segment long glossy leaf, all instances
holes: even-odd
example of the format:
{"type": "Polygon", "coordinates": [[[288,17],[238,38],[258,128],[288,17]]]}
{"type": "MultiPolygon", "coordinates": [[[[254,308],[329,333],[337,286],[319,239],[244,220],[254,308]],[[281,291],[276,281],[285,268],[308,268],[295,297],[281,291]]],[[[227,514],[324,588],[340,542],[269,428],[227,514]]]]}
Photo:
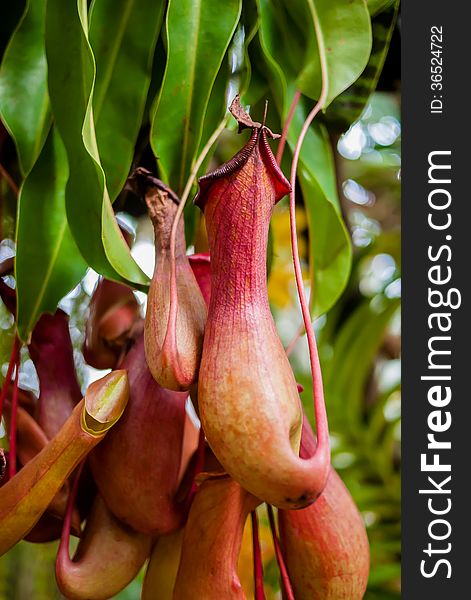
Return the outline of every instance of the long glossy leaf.
{"type": "MultiPolygon", "coordinates": [[[[222,121],[227,110],[228,104],[227,94],[230,81],[230,71],[229,58],[226,53],[213,86],[204,119],[202,133],[197,155],[199,155],[213,133],[222,121]]],[[[184,212],[185,234],[187,243],[191,244],[195,234],[197,222],[201,217],[199,213],[190,202],[186,207],[184,212]]],[[[199,170],[198,176],[203,174],[208,170],[208,166],[213,158],[217,145],[218,144],[214,144],[207,154],[199,170]]],[[[197,185],[197,178],[195,178],[192,193],[196,193],[197,185]]]]}
{"type": "MultiPolygon", "coordinates": [[[[226,52],[212,88],[204,119],[202,133],[197,155],[199,155],[222,120],[227,112],[228,108],[236,93],[243,95],[246,91],[250,83],[252,74],[250,60],[248,54],[248,48],[258,28],[258,20],[256,11],[250,10],[254,8],[255,0],[251,0],[244,5],[240,23],[226,52]]],[[[185,217],[185,228],[187,241],[192,239],[199,214],[187,207],[185,217]]],[[[218,146],[214,144],[212,148],[208,151],[197,175],[207,172],[210,163],[218,146]]],[[[229,122],[229,126],[233,123],[229,122]]]]}
{"type": "MultiPolygon", "coordinates": [[[[227,110],[229,100],[227,95],[230,82],[230,71],[229,56],[226,54],[215,80],[208,103],[203,123],[202,133],[198,151],[198,155],[206,144],[215,130],[221,122],[227,110]]],[[[206,172],[209,163],[212,157],[213,152],[210,151],[201,168],[201,174],[206,172]]],[[[212,147],[214,152],[215,146],[212,147]]]]}
{"type": "Polygon", "coordinates": [[[157,157],[161,177],[178,192],[182,191],[200,142],[205,114],[211,90],[222,61],[239,19],[241,10],[241,0],[227,0],[221,3],[217,0],[170,0],[166,20],[167,62],[162,88],[155,107],[151,133],[151,145],[157,157]]]}
{"type": "Polygon", "coordinates": [[[312,291],[311,311],[313,315],[318,316],[328,311],[335,303],[343,291],[347,283],[350,270],[352,253],[349,237],[344,224],[333,204],[327,202],[320,189],[316,189],[316,183],[312,170],[308,169],[304,163],[303,171],[300,175],[300,183],[306,205],[310,240],[310,268],[312,291]]]}
{"type": "Polygon", "coordinates": [[[166,50],[163,38],[163,35],[159,35],[154,53],[153,62],[151,69],[151,78],[144,110],[143,124],[147,125],[151,123],[151,119],[153,115],[153,109],[157,98],[159,94],[165,70],[166,60],[166,50]]]}
{"type": "Polygon", "coordinates": [[[327,68],[327,75],[325,83],[328,93],[323,107],[329,106],[330,102],[358,78],[366,66],[371,50],[372,39],[370,18],[366,4],[364,0],[301,0],[307,4],[308,11],[306,16],[309,26],[308,43],[304,67],[298,79],[298,87],[306,95],[314,99],[318,99],[320,94],[322,79],[320,57],[325,56],[327,68]]]}
{"type": "MultiPolygon", "coordinates": [[[[251,78],[251,67],[248,48],[258,29],[259,24],[257,14],[254,10],[255,0],[244,3],[241,21],[223,60],[212,88],[205,115],[200,143],[198,150],[199,154],[227,112],[228,107],[237,92],[243,96],[249,85],[251,78]]],[[[209,151],[200,171],[204,173],[212,157],[213,152],[209,151]]]]}
{"type": "Polygon", "coordinates": [[[162,21],[165,4],[164,0],[94,0],[91,10],[90,25],[90,43],[95,56],[97,72],[93,102],[93,109],[98,147],[102,164],[106,177],[108,191],[112,201],[117,197],[125,182],[131,166],[135,143],[141,124],[151,76],[152,63],[155,47],[162,21]]]}
{"type": "Polygon", "coordinates": [[[339,0],[335,2],[328,0],[293,0],[289,5],[289,10],[282,0],[257,0],[261,19],[261,46],[269,49],[272,58],[282,70],[278,75],[278,80],[284,76],[290,79],[294,76],[297,80],[297,87],[306,95],[314,99],[319,97],[322,82],[320,64],[320,55],[325,56],[327,65],[327,78],[325,83],[327,90],[326,106],[340,93],[357,79],[366,65],[371,49],[371,27],[370,18],[364,0],[339,0]],[[290,53],[284,52],[286,47],[290,47],[290,53]]]}
{"type": "Polygon", "coordinates": [[[372,31],[373,43],[371,55],[367,65],[361,76],[347,89],[334,100],[327,110],[325,118],[331,128],[341,132],[346,130],[353,122],[359,118],[371,94],[376,88],[386,57],[396,22],[400,0],[396,0],[390,8],[381,12],[372,19],[372,31]]]}
{"type": "Polygon", "coordinates": [[[128,247],[118,227],[106,187],[104,174],[100,161],[96,140],[92,104],[95,69],[94,59],[88,40],[88,20],[86,0],[64,2],[60,0],[48,0],[46,17],[46,47],[49,69],[48,81],[52,107],[58,128],[67,151],[70,173],[66,189],[66,208],[69,225],[79,249],[89,265],[108,278],[119,281],[129,281],[139,284],[147,283],[147,279],[131,257],[128,247]]]}
{"type": "Polygon", "coordinates": [[[26,342],[39,316],[44,312],[54,312],[60,299],[70,291],[83,277],[87,266],[80,254],[68,227],[65,209],[65,189],[68,176],[68,168],[65,150],[57,131],[53,127],[36,163],[26,179],[21,189],[19,199],[17,234],[16,276],[18,304],[17,309],[17,324],[20,337],[26,342]]]}
{"type": "Polygon", "coordinates": [[[47,67],[44,44],[45,14],[46,0],[35,0],[27,3],[25,11],[6,49],[0,72],[0,111],[2,120],[13,138],[17,148],[21,169],[24,175],[29,172],[37,158],[45,141],[51,122],[51,116],[47,88],[47,67]]]}
{"type": "Polygon", "coordinates": [[[238,85],[240,96],[244,95],[251,83],[252,69],[249,53],[249,48],[255,37],[260,26],[260,19],[257,9],[256,0],[247,0],[243,4],[241,19],[241,26],[244,32],[243,49],[243,60],[241,65],[237,74],[238,78],[238,85]]]}
{"type": "Polygon", "coordinates": [[[258,11],[260,16],[260,28],[258,37],[259,51],[264,57],[269,74],[270,86],[274,95],[278,110],[283,116],[287,111],[288,94],[287,87],[287,80],[296,78],[298,72],[291,60],[292,56],[300,68],[302,61],[302,53],[299,48],[300,37],[296,36],[291,37],[289,30],[286,26],[287,12],[283,4],[280,0],[273,2],[269,0],[257,0],[258,11]],[[284,51],[285,44],[291,49],[289,53],[284,51]],[[296,44],[291,44],[292,39],[296,44]]]}
{"type": "Polygon", "coordinates": [[[86,268],[68,229],[65,213],[64,195],[68,172],[67,158],[61,141],[56,133],[51,132],[45,144],[45,139],[50,128],[51,118],[47,85],[47,67],[44,43],[46,1],[29,2],[8,47],[2,66],[0,89],[2,116],[16,143],[21,166],[26,178],[21,188],[18,206],[16,274],[18,305],[17,325],[20,337],[26,342],[31,331],[42,312],[55,310],[60,299],[79,282],[86,268]]]}

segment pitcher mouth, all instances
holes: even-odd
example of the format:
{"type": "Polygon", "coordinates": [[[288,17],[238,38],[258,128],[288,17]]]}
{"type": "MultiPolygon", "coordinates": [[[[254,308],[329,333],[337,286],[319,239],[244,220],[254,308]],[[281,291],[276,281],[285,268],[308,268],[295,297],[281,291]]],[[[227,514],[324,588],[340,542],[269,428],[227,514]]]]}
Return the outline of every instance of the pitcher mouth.
{"type": "Polygon", "coordinates": [[[274,133],[263,123],[254,121],[241,105],[239,94],[234,99],[229,109],[231,113],[237,121],[239,126],[239,133],[246,128],[252,128],[252,133],[250,139],[244,147],[229,161],[213,171],[199,178],[199,190],[193,202],[204,212],[208,194],[213,182],[218,179],[231,176],[244,166],[254,150],[258,147],[263,161],[272,175],[275,186],[275,203],[291,192],[291,185],[281,170],[274,157],[268,144],[267,136],[275,140],[280,136],[274,133]]]}

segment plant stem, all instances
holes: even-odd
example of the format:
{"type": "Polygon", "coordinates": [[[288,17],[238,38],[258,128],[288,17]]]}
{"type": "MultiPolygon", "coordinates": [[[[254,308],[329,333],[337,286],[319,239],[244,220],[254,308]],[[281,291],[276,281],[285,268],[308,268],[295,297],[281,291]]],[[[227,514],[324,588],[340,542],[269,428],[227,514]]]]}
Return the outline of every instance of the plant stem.
{"type": "Polygon", "coordinates": [[[263,584],[263,566],[259,536],[258,518],[255,510],[251,512],[252,533],[253,555],[254,581],[254,600],[265,600],[265,596],[263,584]]]}
{"type": "MultiPolygon", "coordinates": [[[[313,120],[324,105],[327,95],[327,65],[324,47],[319,43],[319,50],[322,78],[321,92],[318,101],[305,120],[295,147],[291,169],[290,180],[292,190],[290,194],[290,227],[292,251],[296,282],[308,344],[313,385],[313,394],[318,444],[317,451],[327,451],[329,447],[329,438],[328,425],[323,388],[322,377],[316,341],[309,308],[304,289],[298,246],[295,208],[296,204],[296,177],[301,148],[308,130],[313,120]]],[[[318,39],[322,39],[320,35],[320,28],[314,6],[310,4],[318,39]]]]}
{"type": "Polygon", "coordinates": [[[271,530],[276,557],[279,569],[283,588],[286,596],[286,600],[295,600],[294,594],[289,577],[277,534],[273,510],[271,505],[267,504],[266,506],[271,530]]]}
{"type": "Polygon", "coordinates": [[[11,380],[12,375],[17,361],[18,347],[18,337],[15,335],[13,342],[8,368],[2,388],[0,392],[0,419],[2,418],[4,402],[8,392],[11,380]]]}
{"type": "Polygon", "coordinates": [[[80,478],[85,464],[85,460],[82,461],[77,468],[74,480],[69,492],[64,520],[61,535],[58,554],[66,554],[66,558],[69,559],[69,546],[70,530],[72,519],[73,509],[77,495],[80,478]]]}

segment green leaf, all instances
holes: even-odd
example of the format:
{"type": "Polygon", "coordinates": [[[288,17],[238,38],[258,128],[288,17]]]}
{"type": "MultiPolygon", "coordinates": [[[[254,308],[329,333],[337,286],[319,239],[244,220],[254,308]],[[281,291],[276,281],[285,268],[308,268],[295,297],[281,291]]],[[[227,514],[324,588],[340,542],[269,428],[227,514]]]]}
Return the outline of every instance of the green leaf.
{"type": "Polygon", "coordinates": [[[65,191],[68,175],[67,159],[63,143],[53,127],[37,161],[24,182],[20,191],[19,200],[17,228],[17,251],[15,263],[17,291],[17,323],[19,336],[23,341],[27,342],[37,320],[43,312],[54,312],[60,299],[79,283],[85,272],[87,267],[79,252],[68,227],[65,209],[65,191]]]}
{"type": "Polygon", "coordinates": [[[269,75],[269,81],[279,113],[284,115],[287,111],[287,79],[293,80],[297,75],[297,71],[289,57],[299,60],[298,65],[302,65],[302,54],[299,54],[299,36],[292,36],[286,26],[287,12],[283,4],[278,1],[272,2],[268,0],[257,0],[258,11],[260,16],[260,28],[257,38],[259,53],[263,55],[269,75]],[[289,54],[283,50],[285,46],[290,48],[289,54]],[[294,41],[294,46],[290,43],[294,41]]]}
{"type": "Polygon", "coordinates": [[[166,49],[164,43],[163,37],[161,34],[158,39],[154,53],[153,62],[151,69],[151,79],[148,91],[144,112],[143,125],[150,125],[154,105],[160,91],[161,86],[165,70],[166,60],[166,49]]]}
{"type": "MultiPolygon", "coordinates": [[[[325,128],[319,124],[313,124],[307,133],[301,151],[298,172],[298,176],[305,205],[308,220],[311,285],[311,312],[317,316],[326,312],[334,305],[348,282],[352,256],[350,238],[340,213],[336,188],[335,169],[329,138],[325,128]]],[[[298,136],[307,114],[307,110],[301,101],[294,115],[288,138],[289,145],[294,151],[298,136]]]]}
{"type": "Polygon", "coordinates": [[[397,0],[367,0],[367,5],[369,13],[372,17],[377,15],[393,6],[393,5],[398,3],[397,0]]]}
{"type": "Polygon", "coordinates": [[[297,86],[305,95],[318,100],[322,83],[320,57],[325,57],[327,77],[326,83],[327,93],[325,107],[340,93],[356,80],[366,66],[371,49],[371,27],[370,18],[364,0],[339,0],[333,3],[328,0],[293,0],[289,6],[289,11],[281,0],[257,0],[261,21],[261,32],[260,39],[263,50],[269,54],[268,65],[276,82],[277,94],[280,98],[284,79],[297,78],[297,86]],[[291,49],[286,53],[285,48],[291,49]]]}
{"type": "Polygon", "coordinates": [[[77,245],[89,265],[105,277],[113,280],[143,284],[149,281],[131,257],[128,247],[116,221],[106,186],[96,141],[92,104],[95,69],[94,59],[88,40],[87,1],[83,0],[64,2],[60,0],[48,0],[46,17],[46,47],[49,69],[49,90],[55,119],[67,152],[70,174],[66,189],[66,206],[68,221],[77,245]]]}
{"type": "Polygon", "coordinates": [[[95,56],[97,70],[93,103],[93,109],[98,147],[110,197],[112,202],[122,189],[130,170],[136,140],[142,121],[151,75],[153,57],[156,43],[161,26],[165,4],[164,0],[94,0],[91,10],[90,23],[90,43],[95,56]]]}
{"type": "MultiPolygon", "coordinates": [[[[259,70],[256,64],[251,63],[250,84],[245,92],[242,96],[242,104],[249,107],[251,112],[253,106],[260,102],[262,99],[266,99],[270,91],[268,82],[266,78],[259,70]]],[[[255,41],[254,46],[258,44],[258,40],[255,41]]]]}
{"type": "Polygon", "coordinates": [[[60,299],[78,283],[87,268],[77,248],[67,225],[64,196],[68,173],[67,159],[61,140],[56,132],[50,131],[51,115],[47,85],[47,67],[44,41],[46,0],[28,2],[22,18],[8,46],[2,65],[0,79],[0,97],[2,118],[16,143],[21,169],[26,178],[21,188],[18,203],[17,228],[17,254],[15,263],[18,305],[17,324],[20,338],[26,342],[41,312],[55,310],[60,299]]]}
{"type": "MultiPolygon", "coordinates": [[[[257,14],[253,9],[255,0],[244,4],[241,20],[223,60],[212,88],[206,111],[198,153],[198,156],[228,111],[228,107],[236,93],[243,96],[249,85],[252,74],[248,48],[256,33],[259,25],[257,14]]],[[[217,146],[215,144],[203,163],[201,170],[204,174],[217,146]]]]}
{"type": "Polygon", "coordinates": [[[329,401],[329,413],[334,420],[339,421],[354,432],[361,422],[366,384],[375,357],[383,340],[386,328],[399,305],[399,299],[389,299],[382,297],[382,304],[378,307],[374,306],[371,301],[365,301],[349,318],[343,326],[336,339],[334,347],[334,359],[329,367],[326,379],[326,397],[329,401]]]}
{"type": "MultiPolygon", "coordinates": [[[[227,93],[230,80],[230,71],[229,58],[226,54],[213,85],[210,97],[208,103],[204,119],[200,143],[198,149],[198,155],[203,149],[213,133],[221,122],[227,111],[228,103],[227,93]]],[[[212,155],[209,155],[203,164],[207,165],[212,155]]]]}
{"type": "Polygon", "coordinates": [[[28,3],[24,13],[6,49],[0,72],[0,108],[1,118],[16,144],[21,169],[24,175],[29,172],[40,153],[50,127],[51,119],[47,87],[47,67],[44,44],[45,16],[46,0],[35,0],[28,3]]]}
{"type": "Polygon", "coordinates": [[[376,88],[388,51],[391,39],[396,23],[399,5],[398,0],[389,9],[382,12],[372,19],[372,32],[373,42],[371,55],[367,65],[361,76],[347,89],[335,99],[326,111],[325,119],[331,129],[341,132],[345,131],[351,124],[359,118],[367,102],[376,88]]]}
{"type": "Polygon", "coordinates": [[[355,81],[363,71],[368,61],[372,44],[370,16],[364,0],[302,0],[307,6],[306,23],[309,23],[308,41],[304,66],[298,78],[298,87],[306,95],[317,100],[320,94],[322,80],[321,69],[321,59],[326,61],[326,81],[324,82],[327,92],[323,107],[327,107],[331,101],[355,81]]]}
{"type": "Polygon", "coordinates": [[[158,159],[160,177],[180,194],[190,172],[201,138],[204,119],[212,87],[227,48],[237,25],[241,11],[241,0],[227,0],[222,3],[216,0],[170,0],[166,20],[167,64],[161,91],[155,106],[151,132],[151,145],[158,159]]]}
{"type": "MultiPolygon", "coordinates": [[[[226,53],[212,88],[204,119],[200,143],[196,155],[199,155],[222,120],[227,110],[227,93],[230,80],[230,71],[229,58],[226,53]]],[[[187,244],[192,244],[196,229],[197,221],[200,217],[200,212],[191,201],[186,206],[184,212],[185,233],[187,244]]],[[[207,154],[201,166],[193,184],[192,194],[196,193],[197,183],[197,177],[206,172],[218,145],[214,144],[207,154]]]]}
{"type": "Polygon", "coordinates": [[[243,61],[239,75],[240,80],[239,85],[241,95],[246,91],[250,84],[252,71],[249,54],[249,48],[259,29],[260,25],[260,20],[257,8],[256,0],[246,0],[243,6],[241,18],[241,27],[243,27],[244,34],[243,53],[243,61]]]}

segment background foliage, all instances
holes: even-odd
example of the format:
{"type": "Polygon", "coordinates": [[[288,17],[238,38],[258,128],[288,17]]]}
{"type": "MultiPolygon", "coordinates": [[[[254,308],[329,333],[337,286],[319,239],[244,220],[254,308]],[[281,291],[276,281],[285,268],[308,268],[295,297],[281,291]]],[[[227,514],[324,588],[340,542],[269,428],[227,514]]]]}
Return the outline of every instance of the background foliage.
{"type": "MultiPolygon", "coordinates": [[[[321,92],[320,56],[327,56],[327,101],[322,114],[310,128],[302,150],[298,177],[300,241],[319,341],[333,442],[333,461],[351,491],[367,523],[372,555],[372,567],[367,599],[399,598],[399,473],[400,407],[398,298],[400,294],[399,205],[400,128],[398,111],[397,0],[227,0],[144,0],[92,1],[31,0],[13,3],[3,11],[1,28],[0,115],[5,129],[0,130],[0,263],[16,253],[15,275],[7,280],[17,288],[19,336],[26,341],[42,311],[54,311],[59,302],[70,313],[73,338],[79,349],[86,307],[97,273],[144,291],[152,270],[152,242],[143,204],[124,187],[128,175],[135,166],[149,167],[181,194],[197,157],[225,115],[227,105],[238,90],[255,119],[263,116],[265,100],[269,99],[268,126],[280,132],[296,90],[302,92],[289,133],[282,169],[289,174],[292,153],[304,119],[321,92]],[[129,250],[120,232],[116,216],[136,230],[135,245],[129,250]]],[[[57,597],[52,572],[54,548],[23,543],[0,561],[0,599],[57,597]]],[[[272,221],[270,298],[282,338],[288,343],[299,327],[300,317],[295,296],[289,246],[287,206],[281,202],[272,221]]],[[[202,166],[199,174],[228,158],[244,144],[230,123],[202,166]]],[[[300,341],[291,355],[296,376],[304,386],[303,400],[311,417],[312,396],[305,343],[300,341]]],[[[206,247],[199,211],[189,205],[184,214],[188,243],[201,251],[206,247]]],[[[12,316],[0,305],[0,361],[3,379],[13,333],[12,316]]],[[[268,538],[264,541],[267,589],[273,599],[278,593],[277,572],[268,538]]],[[[36,378],[27,355],[23,356],[20,384],[34,389],[36,378]]],[[[84,386],[93,375],[77,351],[77,364],[84,386]]],[[[137,598],[139,582],[119,597],[137,598]]],[[[250,560],[241,558],[241,569],[249,579],[250,560]]]]}

